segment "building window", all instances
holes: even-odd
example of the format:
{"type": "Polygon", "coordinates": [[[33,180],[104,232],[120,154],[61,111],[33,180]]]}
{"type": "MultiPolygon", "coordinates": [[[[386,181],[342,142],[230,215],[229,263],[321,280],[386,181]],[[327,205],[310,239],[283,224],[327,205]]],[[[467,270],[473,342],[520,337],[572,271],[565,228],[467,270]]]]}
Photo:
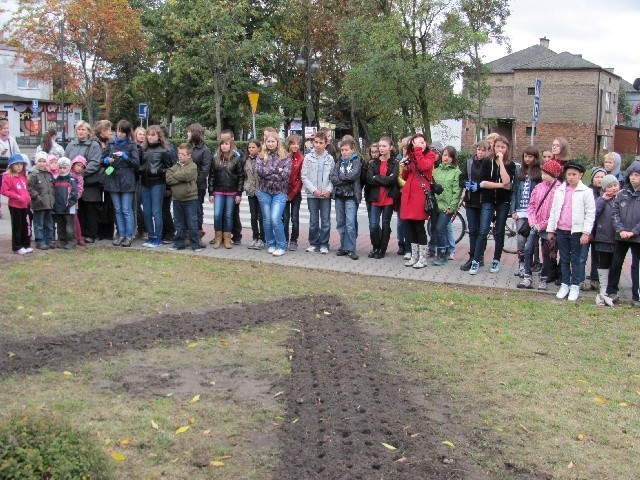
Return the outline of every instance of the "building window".
{"type": "Polygon", "coordinates": [[[18,89],[39,89],[38,83],[37,80],[33,79],[27,78],[19,74],[17,76],[18,89]]]}
{"type": "Polygon", "coordinates": [[[531,136],[533,132],[534,137],[535,135],[535,129],[534,129],[531,127],[526,127],[525,129],[525,133],[527,136],[531,136]]]}
{"type": "Polygon", "coordinates": [[[535,95],[535,87],[528,87],[527,91],[527,95],[535,95]]]}
{"type": "Polygon", "coordinates": [[[603,150],[609,150],[609,130],[607,129],[605,129],[603,137],[602,146],[603,150]]]}
{"type": "Polygon", "coordinates": [[[610,112],[611,111],[612,93],[613,92],[606,92],[605,99],[605,110],[606,112],[610,112]]]}

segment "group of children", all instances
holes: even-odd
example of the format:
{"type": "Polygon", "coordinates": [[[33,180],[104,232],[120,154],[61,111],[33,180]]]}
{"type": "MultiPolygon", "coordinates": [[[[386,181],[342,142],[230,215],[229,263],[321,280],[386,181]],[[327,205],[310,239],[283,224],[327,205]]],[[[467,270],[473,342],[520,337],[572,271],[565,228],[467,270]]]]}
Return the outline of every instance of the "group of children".
{"type": "MultiPolygon", "coordinates": [[[[602,305],[615,304],[621,268],[628,249],[632,249],[633,301],[639,303],[637,282],[640,210],[636,205],[640,183],[640,162],[634,162],[624,175],[619,173],[620,161],[614,154],[607,154],[603,167],[593,168],[590,189],[582,181],[585,167],[569,159],[567,140],[558,137],[541,157],[537,148],[525,148],[520,165],[511,159],[508,140],[494,133],[476,145],[476,154],[458,167],[455,147],[429,147],[420,134],[404,139],[396,156],[390,137],[381,138],[364,157],[359,154],[353,137],[344,137],[335,151],[327,130],[316,133],[312,149],[303,157],[300,137],[293,135],[282,142],[274,129],[266,129],[262,141],[250,139],[245,156],[237,149],[231,133],[225,132],[214,155],[208,152],[197,125],[190,127],[190,141],[179,146],[176,164],[170,160],[162,130],[151,126],[137,151],[129,133],[119,125],[115,144],[121,156],[109,154],[97,160],[107,173],[117,179],[119,165],[131,167],[131,158],[139,156],[137,165],[149,240],[144,246],[160,246],[161,242],[162,204],[165,191],[172,197],[174,232],[172,249],[190,247],[197,252],[203,248],[201,219],[206,187],[214,207],[215,235],[211,242],[214,248],[231,248],[239,219],[238,209],[244,193],[248,195],[253,241],[248,248],[264,249],[276,257],[297,249],[302,191],[306,190],[310,219],[308,252],[329,253],[331,203],[333,199],[340,242],[336,255],[357,260],[356,242],[358,233],[357,212],[363,198],[367,208],[371,246],[369,258],[384,258],[390,239],[392,214],[397,211],[398,253],[404,256],[406,266],[422,269],[433,256],[432,266],[442,266],[454,257],[451,223],[461,206],[465,208],[469,237],[469,258],[460,268],[475,276],[483,266],[488,232],[493,225],[495,248],[489,272],[500,271],[506,220],[511,215],[518,231],[519,288],[534,288],[533,273],[539,271],[537,288],[545,291],[554,280],[561,286],[556,297],[576,301],[582,288],[600,288],[595,302],[602,305]],[[428,217],[432,223],[428,248],[423,224],[428,217]],[[435,191],[435,205],[425,212],[425,200],[435,191]],[[585,265],[591,247],[591,277],[586,278],[585,265]],[[536,270],[537,257],[543,261],[536,270]],[[132,151],[124,148],[132,141],[132,151]]],[[[87,159],[83,156],[59,157],[38,150],[34,166],[27,175],[29,160],[17,152],[8,157],[7,171],[2,178],[2,195],[8,197],[12,224],[12,249],[18,254],[31,253],[31,224],[37,249],[70,248],[84,241],[77,213],[86,175],[87,159]]],[[[117,222],[116,244],[130,243],[132,226],[126,215],[117,222]]],[[[132,200],[128,197],[113,199],[117,214],[132,200]]],[[[115,197],[118,189],[106,189],[115,197]]]]}

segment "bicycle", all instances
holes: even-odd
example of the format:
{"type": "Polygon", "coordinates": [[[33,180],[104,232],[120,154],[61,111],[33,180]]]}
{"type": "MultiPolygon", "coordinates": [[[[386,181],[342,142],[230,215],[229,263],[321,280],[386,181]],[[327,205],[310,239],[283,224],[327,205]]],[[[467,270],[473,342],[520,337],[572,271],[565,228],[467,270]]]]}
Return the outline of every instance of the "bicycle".
{"type": "MultiPolygon", "coordinates": [[[[517,253],[517,232],[515,220],[509,217],[506,222],[505,229],[504,246],[503,251],[507,253],[513,254],[517,253]]],[[[456,245],[469,233],[466,220],[460,211],[458,210],[452,220],[454,238],[456,245]]],[[[490,238],[495,239],[495,215],[491,223],[489,234],[490,238]]],[[[431,233],[431,218],[427,222],[427,231],[431,233]]]]}

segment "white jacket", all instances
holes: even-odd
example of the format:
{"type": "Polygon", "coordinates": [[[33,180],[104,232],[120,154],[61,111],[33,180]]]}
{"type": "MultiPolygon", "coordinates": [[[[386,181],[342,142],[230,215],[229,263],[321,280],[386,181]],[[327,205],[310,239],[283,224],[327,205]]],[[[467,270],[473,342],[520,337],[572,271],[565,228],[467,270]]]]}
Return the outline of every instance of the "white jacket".
{"type": "MultiPolygon", "coordinates": [[[[592,190],[582,182],[580,181],[573,192],[572,201],[572,222],[571,233],[582,232],[580,233],[591,234],[595,220],[595,202],[592,190]]],[[[567,183],[563,182],[561,186],[557,188],[554,194],[547,231],[555,233],[566,193],[567,183]]]]}
{"type": "Polygon", "coordinates": [[[304,161],[301,170],[301,180],[308,194],[312,195],[315,190],[333,192],[333,185],[330,180],[330,175],[335,163],[333,157],[325,150],[323,154],[319,156],[313,151],[304,156],[304,161]],[[323,166],[321,176],[318,175],[318,166],[321,162],[323,166]]]}

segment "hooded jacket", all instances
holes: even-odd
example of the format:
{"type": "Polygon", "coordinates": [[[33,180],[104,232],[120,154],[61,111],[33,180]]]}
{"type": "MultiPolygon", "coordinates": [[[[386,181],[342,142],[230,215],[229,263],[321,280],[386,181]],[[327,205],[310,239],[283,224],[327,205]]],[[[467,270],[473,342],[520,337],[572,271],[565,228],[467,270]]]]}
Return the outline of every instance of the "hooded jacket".
{"type": "Polygon", "coordinates": [[[115,169],[111,174],[106,176],[104,183],[104,190],[109,192],[120,193],[135,192],[136,188],[136,172],[140,165],[137,144],[128,138],[121,139],[117,139],[108,143],[106,149],[108,154],[103,159],[102,163],[107,169],[110,165],[115,169]],[[116,152],[123,152],[122,156],[113,156],[114,162],[109,164],[109,157],[116,152]]]}
{"type": "Polygon", "coordinates": [[[47,170],[40,170],[37,168],[33,168],[29,174],[27,187],[31,198],[31,207],[33,211],[50,210],[53,208],[54,200],[54,176],[47,170]]]}

